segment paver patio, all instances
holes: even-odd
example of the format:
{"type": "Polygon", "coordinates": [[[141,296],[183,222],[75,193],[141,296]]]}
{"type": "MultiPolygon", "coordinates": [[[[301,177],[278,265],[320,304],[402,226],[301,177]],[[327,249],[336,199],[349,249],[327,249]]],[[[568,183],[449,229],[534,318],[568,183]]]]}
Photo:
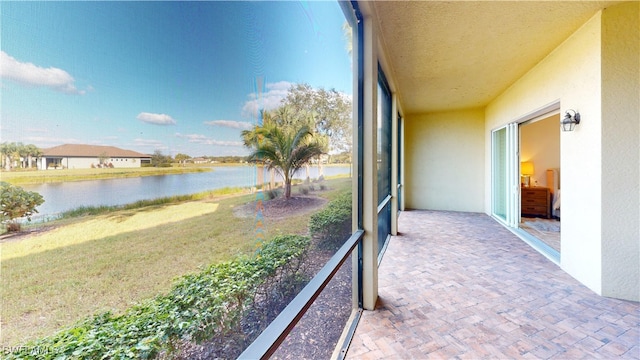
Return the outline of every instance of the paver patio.
{"type": "Polygon", "coordinates": [[[347,354],[347,359],[498,358],[556,358],[561,359],[602,358],[640,359],[640,303],[601,297],[584,286],[487,215],[474,213],[423,211],[406,211],[401,213],[399,226],[400,235],[392,238],[379,268],[379,299],[376,311],[364,311],[347,354]]]}

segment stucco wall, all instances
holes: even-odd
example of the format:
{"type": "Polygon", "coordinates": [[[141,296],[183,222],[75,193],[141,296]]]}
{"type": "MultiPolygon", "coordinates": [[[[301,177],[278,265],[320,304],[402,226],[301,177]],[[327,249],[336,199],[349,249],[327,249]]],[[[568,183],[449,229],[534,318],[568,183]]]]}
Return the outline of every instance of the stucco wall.
{"type": "Polygon", "coordinates": [[[520,160],[534,163],[534,174],[531,178],[531,185],[550,187],[553,184],[547,184],[546,173],[546,169],[556,168],[560,168],[560,125],[559,127],[560,116],[556,114],[552,116],[520,127],[520,160]]]}
{"type": "Polygon", "coordinates": [[[491,213],[489,169],[491,165],[490,138],[491,130],[501,125],[514,121],[527,114],[559,100],[562,114],[569,108],[580,112],[583,120],[574,132],[561,133],[562,212],[561,255],[561,265],[563,269],[596,292],[601,293],[601,218],[602,214],[601,191],[601,113],[601,19],[600,14],[596,14],[576,32],[535,67],[487,106],[485,134],[485,172],[486,176],[485,197],[485,212],[491,213]]]}
{"type": "Polygon", "coordinates": [[[63,159],[63,163],[70,169],[84,169],[91,168],[91,164],[99,164],[99,159],[97,158],[78,158],[68,157],[70,158],[65,158],[63,159]]]}
{"type": "Polygon", "coordinates": [[[634,2],[604,9],[602,19],[602,168],[602,291],[603,295],[626,299],[637,300],[640,294],[640,116],[640,3],[634,2]]]}
{"type": "MultiPolygon", "coordinates": [[[[100,158],[82,157],[62,157],[61,163],[65,168],[72,169],[87,169],[93,166],[97,166],[100,162],[100,158]]],[[[141,163],[140,159],[136,158],[108,158],[106,161],[107,165],[109,163],[113,164],[113,168],[132,168],[141,167],[141,163]]]]}
{"type": "Polygon", "coordinates": [[[405,121],[405,203],[407,208],[420,209],[445,210],[479,212],[483,212],[484,196],[483,190],[485,181],[483,152],[484,146],[484,109],[473,109],[457,111],[406,116],[405,121]]]}

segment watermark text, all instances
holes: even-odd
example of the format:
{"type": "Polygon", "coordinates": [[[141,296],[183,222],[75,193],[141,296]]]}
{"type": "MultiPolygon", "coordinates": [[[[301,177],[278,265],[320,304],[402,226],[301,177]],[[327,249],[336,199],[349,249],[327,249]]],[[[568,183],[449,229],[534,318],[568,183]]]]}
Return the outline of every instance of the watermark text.
{"type": "Polygon", "coordinates": [[[45,355],[51,353],[52,349],[48,347],[42,346],[2,346],[0,349],[0,354],[3,355],[13,354],[16,353],[30,355],[45,355]]]}

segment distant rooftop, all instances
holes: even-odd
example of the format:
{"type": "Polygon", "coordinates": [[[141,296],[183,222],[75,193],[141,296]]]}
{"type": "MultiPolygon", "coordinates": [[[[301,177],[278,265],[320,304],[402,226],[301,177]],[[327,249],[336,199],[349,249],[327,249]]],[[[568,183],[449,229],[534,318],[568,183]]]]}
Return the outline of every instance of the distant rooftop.
{"type": "Polygon", "coordinates": [[[85,145],[80,144],[65,144],[47,149],[43,149],[43,156],[47,157],[54,156],[64,156],[87,157],[97,157],[101,156],[125,158],[148,158],[150,155],[111,146],[85,145]]]}

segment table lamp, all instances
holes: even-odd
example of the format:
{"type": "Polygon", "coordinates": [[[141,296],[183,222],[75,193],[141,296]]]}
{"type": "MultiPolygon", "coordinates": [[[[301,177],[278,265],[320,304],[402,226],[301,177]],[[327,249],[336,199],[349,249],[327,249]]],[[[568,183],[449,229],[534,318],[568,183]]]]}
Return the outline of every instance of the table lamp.
{"type": "Polygon", "coordinates": [[[520,167],[522,179],[522,183],[524,187],[529,187],[530,185],[530,178],[534,173],[534,166],[532,162],[521,162],[520,167]]]}

